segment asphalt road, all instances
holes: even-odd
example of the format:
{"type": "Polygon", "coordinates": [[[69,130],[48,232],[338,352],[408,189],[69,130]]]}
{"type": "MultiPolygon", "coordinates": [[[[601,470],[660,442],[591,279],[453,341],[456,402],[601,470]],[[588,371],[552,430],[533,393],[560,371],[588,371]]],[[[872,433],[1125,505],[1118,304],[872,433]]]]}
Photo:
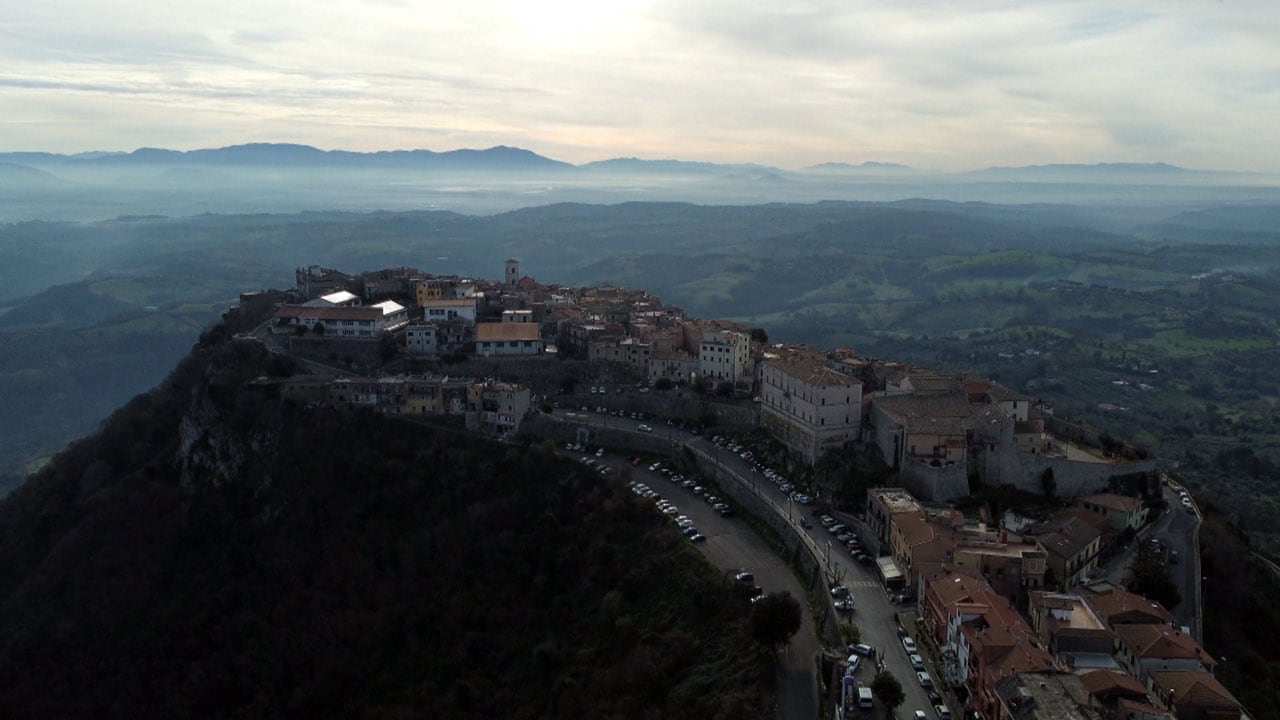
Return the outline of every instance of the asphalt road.
{"type": "MultiPolygon", "coordinates": [[[[830,568],[829,574],[851,589],[855,605],[854,613],[845,616],[859,627],[864,642],[875,646],[886,669],[901,681],[906,699],[895,715],[909,718],[916,709],[924,710],[929,718],[936,717],[925,689],[920,686],[898,636],[896,612],[914,612],[914,605],[893,605],[872,569],[857,564],[845,548],[816,523],[808,531],[799,526],[800,516],[812,517],[808,508],[792,504],[787,496],[733,452],[715,445],[710,440],[666,425],[664,420],[649,419],[653,435],[696,449],[714,458],[771,503],[775,511],[791,520],[799,531],[809,538],[816,553],[830,568]]],[[[773,581],[802,599],[805,593],[789,568],[740,521],[728,521],[731,539],[715,526],[716,514],[704,503],[661,477],[633,468],[633,475],[685,510],[697,507],[712,515],[705,521],[715,536],[703,531],[708,540],[705,553],[720,568],[750,567],[765,591],[774,591],[773,581]],[[775,565],[777,573],[756,570],[775,565]],[[682,490],[686,499],[678,499],[682,490]]],[[[780,718],[816,718],[816,679],[812,658],[818,646],[811,619],[806,613],[804,629],[794,638],[784,661],[784,677],[780,678],[779,704],[780,718]],[[802,650],[796,642],[803,635],[812,645],[802,650]]],[[[638,432],[639,421],[591,412],[557,410],[553,415],[564,421],[638,432]]],[[[864,662],[856,674],[859,683],[869,685],[876,672],[874,664],[864,662]]],[[[923,653],[927,672],[938,686],[941,673],[927,653],[923,653]]],[[[702,530],[704,521],[686,511],[702,530]]],[[[876,715],[881,716],[883,708],[877,707],[876,715]]]]}
{"type": "MultiPolygon", "coordinates": [[[[779,514],[790,518],[797,530],[809,538],[819,558],[828,563],[828,576],[849,587],[854,599],[855,611],[845,616],[859,627],[863,642],[875,646],[886,669],[901,681],[906,698],[896,715],[909,718],[916,709],[924,710],[929,718],[936,717],[926,692],[919,684],[898,635],[896,615],[899,611],[914,612],[912,605],[897,606],[891,602],[873,569],[858,564],[843,546],[814,521],[812,528],[807,530],[799,526],[801,516],[812,518],[809,508],[792,504],[785,494],[734,453],[702,438],[692,437],[687,442],[692,446],[706,452],[754,487],[759,494],[768,499],[779,514]]],[[[865,661],[855,675],[859,683],[869,685],[876,672],[874,665],[865,661]]],[[[941,674],[924,652],[927,670],[936,685],[941,674]]]]}
{"type": "MultiPolygon", "coordinates": [[[[792,571],[757,534],[745,525],[740,518],[723,518],[703,500],[681,486],[648,469],[648,465],[632,466],[627,459],[607,452],[604,459],[619,477],[643,482],[679,508],[681,513],[689,516],[707,540],[698,547],[712,564],[724,574],[726,582],[732,582],[732,575],[744,569],[753,573],[756,583],[766,592],[788,591],[804,605],[806,592],[792,571]]],[[[811,613],[803,612],[802,627],[780,653],[777,696],[779,720],[812,720],[818,716],[818,685],[815,658],[820,648],[811,613]]],[[[639,433],[640,422],[626,418],[576,410],[556,410],[551,416],[565,422],[639,433]]],[[[650,434],[670,440],[675,444],[687,442],[697,437],[665,424],[662,420],[645,420],[653,429],[650,434]]]]}

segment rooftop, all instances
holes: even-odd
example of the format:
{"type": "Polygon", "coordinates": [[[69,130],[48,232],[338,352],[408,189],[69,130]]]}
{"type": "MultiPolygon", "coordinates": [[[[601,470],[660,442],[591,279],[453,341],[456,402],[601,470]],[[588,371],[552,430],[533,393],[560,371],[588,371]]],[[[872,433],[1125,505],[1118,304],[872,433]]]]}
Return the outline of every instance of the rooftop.
{"type": "Polygon", "coordinates": [[[869,494],[874,496],[880,503],[884,505],[890,514],[921,510],[921,504],[906,490],[895,488],[875,488],[868,491],[869,494]]]}
{"type": "Polygon", "coordinates": [[[476,327],[476,342],[513,341],[534,341],[539,339],[539,326],[534,323],[479,323],[476,327]]]}
{"type": "Polygon", "coordinates": [[[1128,673],[1110,670],[1094,670],[1080,674],[1080,678],[1086,691],[1091,695],[1102,697],[1129,696],[1141,699],[1147,697],[1147,690],[1137,679],[1128,673]]]}
{"type": "Polygon", "coordinates": [[[1212,708],[1224,708],[1233,711],[1240,710],[1241,704],[1211,673],[1203,671],[1151,671],[1150,679],[1159,692],[1167,698],[1171,690],[1174,705],[1179,708],[1195,707],[1212,708]]]}
{"type": "Polygon", "coordinates": [[[776,360],[772,359],[767,360],[767,365],[775,368],[785,374],[808,385],[821,386],[851,386],[856,383],[848,376],[830,367],[825,355],[817,352],[794,351],[779,356],[776,360]]]}
{"type": "Polygon", "coordinates": [[[1194,659],[1211,668],[1217,663],[1192,637],[1168,625],[1144,624],[1117,625],[1112,630],[1118,640],[1129,648],[1138,659],[1194,659]]]}
{"type": "Polygon", "coordinates": [[[1000,684],[997,691],[1002,704],[1008,709],[1012,717],[1022,720],[1043,718],[1057,720],[1096,720],[1101,717],[1097,710],[1086,707],[1088,697],[1079,678],[1073,675],[1048,672],[1028,672],[1011,677],[1000,684]]]}
{"type": "Polygon", "coordinates": [[[1132,513],[1142,507],[1142,501],[1137,498],[1107,493],[1103,494],[1092,495],[1081,498],[1081,502],[1093,504],[1101,507],[1126,513],[1132,513]]]}
{"type": "Polygon", "coordinates": [[[1105,622],[1114,626],[1120,623],[1147,622],[1151,623],[1170,624],[1174,621],[1173,615],[1159,603],[1106,582],[1086,585],[1082,594],[1086,601],[1105,622]]]}

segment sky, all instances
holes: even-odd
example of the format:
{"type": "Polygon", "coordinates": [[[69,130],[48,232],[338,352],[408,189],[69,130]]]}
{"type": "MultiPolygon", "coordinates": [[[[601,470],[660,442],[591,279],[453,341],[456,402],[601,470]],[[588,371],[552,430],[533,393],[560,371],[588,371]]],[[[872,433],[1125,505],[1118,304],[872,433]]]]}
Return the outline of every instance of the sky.
{"type": "Polygon", "coordinates": [[[0,151],[72,152],[160,147],[184,150],[252,142],[290,142],[357,151],[424,148],[438,151],[512,144],[573,164],[616,157],[761,163],[791,169],[822,162],[894,162],[947,171],[1049,163],[1168,162],[1194,168],[1280,172],[1280,2],[1235,0],[1071,2],[728,0],[183,0],[46,0],[9,4],[0,16],[0,151]]]}

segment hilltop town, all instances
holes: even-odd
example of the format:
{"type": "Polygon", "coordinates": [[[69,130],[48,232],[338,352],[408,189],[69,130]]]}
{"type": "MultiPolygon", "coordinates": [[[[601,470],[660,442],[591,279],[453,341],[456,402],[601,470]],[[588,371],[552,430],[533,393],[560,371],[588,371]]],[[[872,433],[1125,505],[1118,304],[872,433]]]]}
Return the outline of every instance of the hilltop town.
{"type": "Polygon", "coordinates": [[[352,274],[314,266],[297,269],[295,289],[289,294],[245,293],[243,303],[278,302],[272,323],[258,334],[275,348],[310,362],[316,373],[285,388],[302,400],[367,405],[389,414],[464,415],[471,386],[471,411],[501,393],[500,410],[482,412],[478,426],[500,434],[512,433],[539,405],[534,399],[561,396],[565,407],[583,405],[581,396],[612,386],[607,402],[586,402],[591,407],[722,426],[762,428],[790,451],[793,461],[811,466],[856,444],[874,445],[905,486],[924,501],[944,502],[969,495],[975,483],[1041,493],[1049,481],[1057,494],[1070,497],[1104,489],[1118,477],[1153,473],[1159,462],[1123,442],[1056,418],[1051,407],[978,376],[944,374],[891,361],[860,357],[855,351],[769,343],[763,331],[730,321],[693,318],[648,292],[611,286],[581,288],[547,285],[521,274],[518,260],[507,260],[502,281],[479,280],[399,268],[352,274]],[[691,403],[666,403],[666,394],[698,400],[691,403]]]}
{"type": "Polygon", "coordinates": [[[831,558],[832,544],[871,569],[901,625],[913,670],[939,718],[961,708],[983,718],[1241,718],[1241,704],[1212,675],[1217,661],[1198,644],[1201,618],[1193,499],[1142,449],[1059,418],[1041,401],[976,375],[942,373],[844,350],[771,343],[764,332],[732,321],[694,318],[650,293],[608,285],[582,288],[543,284],[521,273],[518,260],[506,260],[502,280],[482,280],[397,268],[354,274],[313,266],[298,269],[293,290],[244,293],[240,308],[273,309],[271,320],[245,336],[304,364],[311,372],[261,380],[296,402],[360,409],[465,427],[507,439],[548,440],[576,451],[589,444],[669,456],[683,437],[712,437],[731,462],[694,460],[691,469],[743,489],[730,499],[765,514],[788,545],[807,553],[827,604],[826,638],[839,656],[836,713],[850,719],[867,707],[855,657],[846,659],[836,629],[847,620],[831,558]],[[1124,586],[1127,565],[1178,565],[1180,546],[1193,587],[1183,591],[1178,614],[1124,586]],[[852,499],[828,469],[851,455],[881,463],[893,487],[870,487],[852,499]],[[1048,511],[1035,518],[970,501],[984,491],[1045,500],[1048,511]],[[814,506],[819,527],[792,515],[792,505],[814,506]],[[778,499],[761,504],[757,474],[770,481],[778,499]]]}

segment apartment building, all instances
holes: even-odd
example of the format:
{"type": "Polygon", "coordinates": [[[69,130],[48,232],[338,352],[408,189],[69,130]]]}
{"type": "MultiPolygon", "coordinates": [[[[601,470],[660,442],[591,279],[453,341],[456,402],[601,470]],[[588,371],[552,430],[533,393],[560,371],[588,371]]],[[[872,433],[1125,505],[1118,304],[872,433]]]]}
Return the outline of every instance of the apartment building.
{"type": "Polygon", "coordinates": [[[766,358],[760,369],[761,425],[776,438],[808,463],[814,465],[825,452],[837,450],[858,439],[861,427],[862,384],[830,367],[823,354],[800,351],[793,351],[782,355],[766,358]]]}

